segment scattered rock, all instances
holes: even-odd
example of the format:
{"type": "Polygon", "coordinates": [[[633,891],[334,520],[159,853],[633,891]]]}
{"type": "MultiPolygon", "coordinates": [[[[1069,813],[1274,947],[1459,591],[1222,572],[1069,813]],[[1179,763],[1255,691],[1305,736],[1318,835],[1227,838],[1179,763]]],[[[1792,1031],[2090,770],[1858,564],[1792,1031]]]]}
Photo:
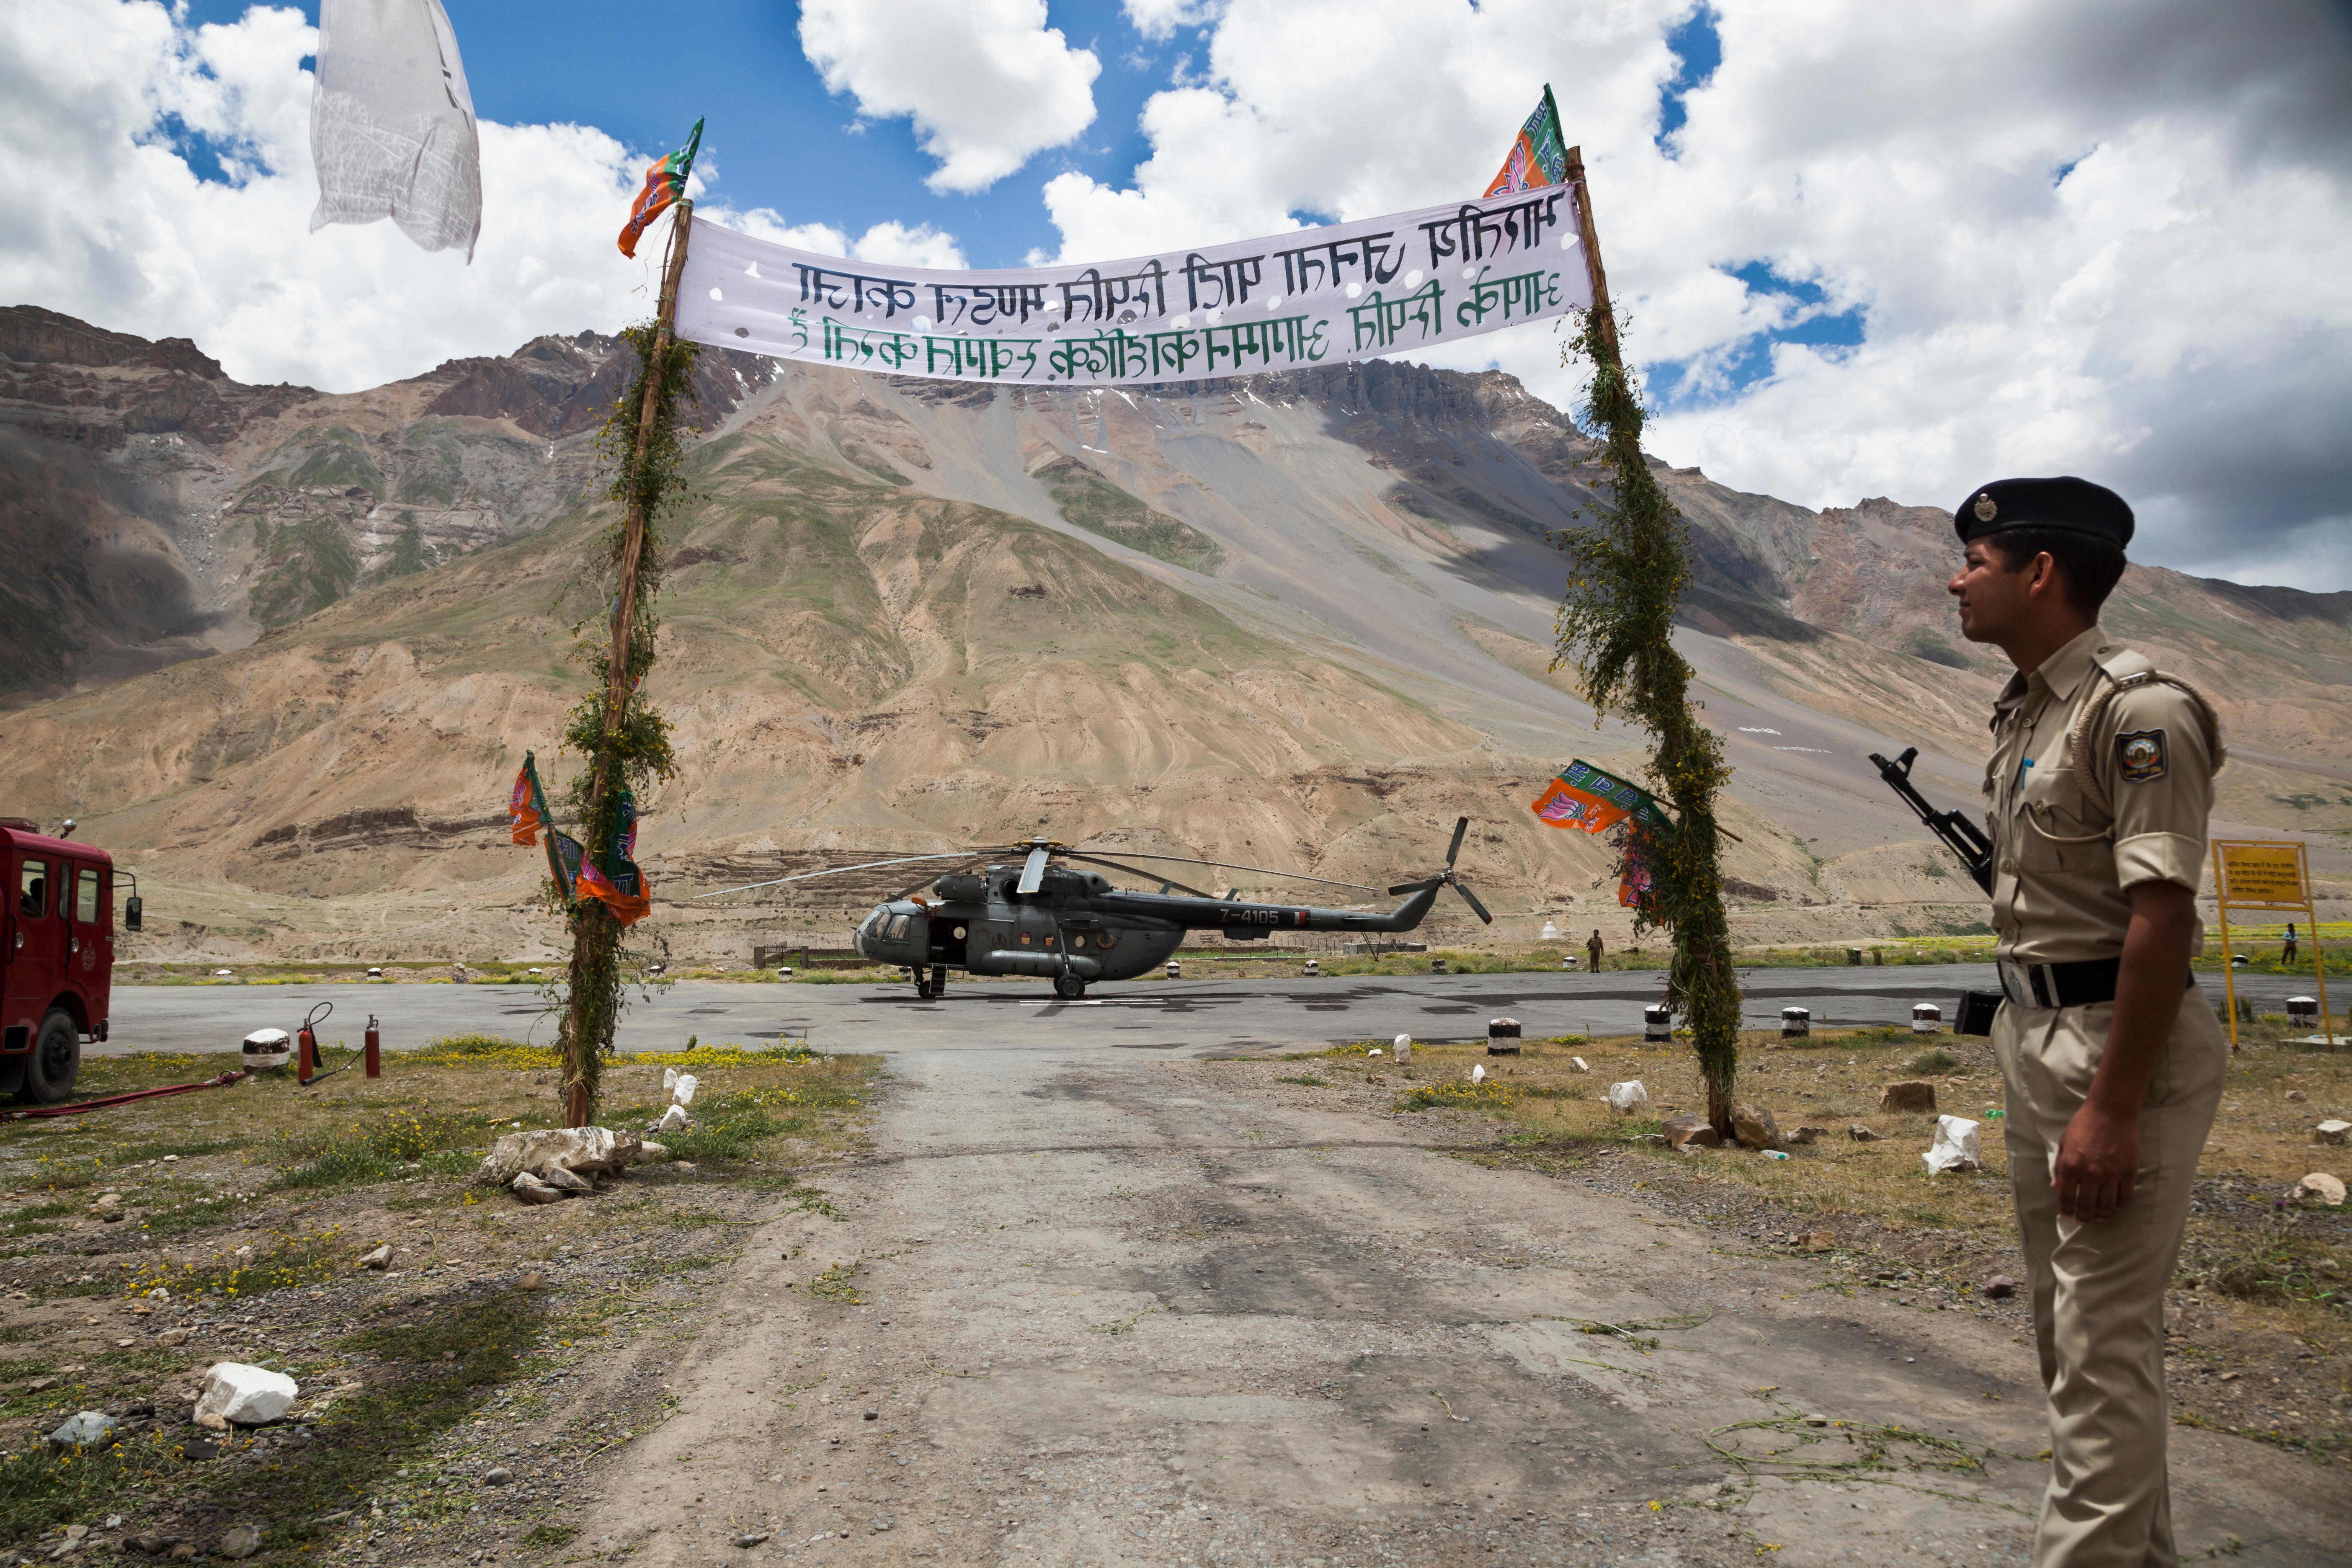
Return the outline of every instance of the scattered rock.
{"type": "Polygon", "coordinates": [[[2306,1092],[2301,1089],[2294,1089],[2287,1092],[2284,1099],[2291,1102],[2307,1102],[2308,1097],[2306,1092]]]}
{"type": "Polygon", "coordinates": [[[547,1184],[562,1192],[576,1194],[592,1194],[594,1190],[593,1183],[562,1165],[551,1165],[546,1171],[543,1178],[547,1184]]]}
{"type": "Polygon", "coordinates": [[[1829,1135],[1830,1129],[1809,1126],[1801,1126],[1787,1134],[1785,1141],[1789,1146],[1808,1146],[1829,1135]]]}
{"type": "MultiPolygon", "coordinates": [[[[168,1555],[171,1560],[185,1560],[192,1559],[197,1554],[193,1543],[184,1541],[173,1545],[168,1555]]],[[[208,1452],[204,1458],[212,1457],[208,1452]]]]}
{"type": "Polygon", "coordinates": [[[484,1473],[483,1479],[485,1484],[493,1487],[501,1487],[509,1484],[513,1479],[511,1471],[504,1467],[495,1467],[484,1473]]]}
{"type": "Polygon", "coordinates": [[[1731,1117],[1735,1137],[1743,1147],[1764,1150],[1776,1150],[1783,1145],[1776,1120],[1767,1109],[1742,1102],[1732,1107],[1731,1117]]]}
{"type": "Polygon", "coordinates": [[[530,1204],[543,1204],[560,1202],[563,1195],[560,1190],[528,1172],[521,1172],[515,1175],[509,1184],[510,1189],[523,1201],[530,1204]]]}
{"type": "Polygon", "coordinates": [[[749,1550],[763,1543],[771,1538],[769,1533],[764,1531],[743,1533],[735,1538],[733,1544],[739,1549],[749,1550]]]}
{"type": "Polygon", "coordinates": [[[1848,1135],[1853,1142],[1861,1142],[1881,1141],[1883,1136],[1865,1125],[1859,1123],[1853,1123],[1849,1125],[1848,1135]]]}
{"type": "Polygon", "coordinates": [[[385,1244],[360,1258],[355,1264],[358,1268],[381,1270],[387,1268],[393,1255],[393,1249],[390,1244],[385,1244]]]}
{"type": "Polygon", "coordinates": [[[1696,1112],[1683,1112],[1666,1119],[1662,1124],[1662,1131],[1666,1143],[1678,1149],[1687,1145],[1706,1148],[1720,1147],[1722,1140],[1704,1116],[1696,1112]]]}
{"type": "Polygon", "coordinates": [[[2352,1123],[2340,1119],[2332,1119],[2321,1121],[2315,1130],[2314,1142],[2324,1144],[2345,1144],[2352,1142],[2352,1123]]]}
{"type": "Polygon", "coordinates": [[[78,1448],[93,1452],[110,1447],[119,1439],[119,1424],[111,1417],[100,1412],[85,1410],[75,1415],[46,1436],[47,1443],[53,1451],[62,1452],[78,1448]]]}
{"type": "Polygon", "coordinates": [[[2288,1194],[2289,1202],[2317,1203],[2329,1207],[2342,1207],[2347,1198],[2346,1184],[2332,1174],[2324,1173],[2312,1173],[2305,1176],[2288,1194]]]}
{"type": "Polygon", "coordinates": [[[2015,1280],[2006,1275],[1997,1274],[1989,1279],[1981,1288],[1981,1292],[1986,1298],[1993,1300],[2006,1300],[2014,1296],[2016,1289],[2015,1280]]]}
{"type": "Polygon", "coordinates": [[[26,1385],[28,1391],[37,1393],[57,1385],[60,1379],[53,1376],[45,1376],[30,1380],[26,1385]]]}
{"type": "Polygon", "coordinates": [[[1929,1151],[1921,1156],[1928,1174],[1975,1171],[1982,1169],[1977,1121],[1946,1114],[1939,1117],[1934,1142],[1929,1151]]]}
{"type": "Polygon", "coordinates": [[[131,1551],[140,1554],[152,1556],[163,1556],[169,1554],[173,1548],[182,1543],[181,1538],[161,1534],[142,1534],[127,1538],[123,1544],[131,1551]]]}
{"type": "Polygon", "coordinates": [[[867,1410],[863,1413],[863,1419],[866,1421],[875,1421],[878,1419],[878,1411],[867,1410]]]}
{"type": "Polygon", "coordinates": [[[529,1173],[544,1179],[551,1169],[562,1168],[576,1173],[614,1173],[639,1160],[641,1142],[634,1134],[596,1127],[575,1129],[545,1129],[508,1133],[498,1138],[473,1178],[479,1184],[510,1184],[519,1173],[529,1173]]]}
{"type": "Polygon", "coordinates": [[[543,1274],[534,1271],[525,1275],[520,1281],[520,1289],[527,1292],[535,1292],[545,1289],[547,1282],[543,1274]]]}
{"type": "Polygon", "coordinates": [[[185,1328],[173,1328],[163,1331],[157,1336],[158,1343],[168,1346],[177,1346],[184,1343],[192,1337],[192,1331],[185,1328]]]}
{"type": "Polygon", "coordinates": [[[1800,1235],[1796,1244],[1801,1250],[1815,1253],[1832,1251],[1836,1246],[1836,1238],[1834,1233],[1828,1231],[1816,1231],[1800,1235]]]}
{"type": "Polygon", "coordinates": [[[665,1163],[675,1159],[673,1152],[667,1146],[657,1142],[646,1142],[641,1144],[638,1154],[638,1163],[665,1163]]]}
{"type": "Polygon", "coordinates": [[[1933,1113],[1938,1110],[1934,1084],[1924,1080],[1908,1080],[1885,1084],[1882,1089],[1881,1111],[1901,1113],[1933,1113]]]}
{"type": "Polygon", "coordinates": [[[1589,1064],[1580,1057],[1571,1057],[1570,1061],[1571,1070],[1578,1073],[1585,1073],[1591,1070],[1589,1064]]]}
{"type": "Polygon", "coordinates": [[[221,1363],[210,1368],[194,1415],[201,1425],[207,1415],[216,1415],[226,1422],[240,1426],[259,1426],[280,1419],[292,1408],[299,1391],[294,1380],[283,1374],[245,1363],[221,1363]]]}
{"type": "Polygon", "coordinates": [[[648,1128],[648,1131],[660,1132],[671,1131],[684,1128],[688,1123],[688,1119],[687,1111],[682,1106],[674,1103],[666,1109],[660,1118],[648,1128]]]}
{"type": "MultiPolygon", "coordinates": [[[[226,1431],[228,1424],[225,1417],[216,1412],[205,1412],[194,1415],[192,1418],[195,1424],[211,1431],[226,1431]]],[[[203,1457],[210,1458],[210,1453],[203,1457]]]]}
{"type": "Polygon", "coordinates": [[[250,1525],[238,1525],[224,1532],[218,1549],[222,1555],[234,1559],[252,1558],[261,1548],[261,1535],[258,1529],[250,1525]]]}

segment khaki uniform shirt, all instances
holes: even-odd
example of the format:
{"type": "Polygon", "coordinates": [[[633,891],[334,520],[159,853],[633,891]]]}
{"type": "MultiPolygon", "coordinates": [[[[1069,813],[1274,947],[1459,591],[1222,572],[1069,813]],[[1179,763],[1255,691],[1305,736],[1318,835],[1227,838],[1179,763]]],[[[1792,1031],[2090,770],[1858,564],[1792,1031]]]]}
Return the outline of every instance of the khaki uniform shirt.
{"type": "MultiPolygon", "coordinates": [[[[2034,964],[2119,957],[2131,912],[2128,889],[2148,880],[2166,880],[2198,890],[2205,864],[2215,769],[2195,700],[2177,687],[2153,682],[2127,687],[2114,695],[2076,757],[2066,744],[2077,714],[2108,685],[2155,668],[2145,657],[2119,647],[2096,626],[2063,647],[2031,675],[2014,676],[1997,701],[1992,728],[1995,744],[1984,784],[1995,869],[1991,905],[1999,958],[2034,964]],[[2108,804],[2103,810],[2076,777],[2077,767],[2092,769],[2108,804]]],[[[2192,951],[2202,952],[2201,923],[2192,951]]]]}

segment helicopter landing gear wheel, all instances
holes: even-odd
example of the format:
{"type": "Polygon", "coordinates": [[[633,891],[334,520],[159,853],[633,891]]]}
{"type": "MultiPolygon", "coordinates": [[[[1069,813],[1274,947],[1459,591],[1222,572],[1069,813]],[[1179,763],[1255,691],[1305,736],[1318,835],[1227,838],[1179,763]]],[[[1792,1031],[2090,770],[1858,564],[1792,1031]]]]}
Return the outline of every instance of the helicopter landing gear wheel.
{"type": "Polygon", "coordinates": [[[1083,977],[1072,973],[1064,973],[1055,976],[1054,986],[1056,995],[1065,1001],[1076,1001],[1083,998],[1087,984],[1083,977]]]}
{"type": "Polygon", "coordinates": [[[943,997],[947,982],[948,972],[945,966],[932,966],[929,984],[931,998],[936,999],[943,997]]]}
{"type": "Polygon", "coordinates": [[[916,973],[916,989],[919,999],[924,1001],[931,1000],[934,994],[934,989],[930,980],[925,972],[919,969],[916,973]]]}

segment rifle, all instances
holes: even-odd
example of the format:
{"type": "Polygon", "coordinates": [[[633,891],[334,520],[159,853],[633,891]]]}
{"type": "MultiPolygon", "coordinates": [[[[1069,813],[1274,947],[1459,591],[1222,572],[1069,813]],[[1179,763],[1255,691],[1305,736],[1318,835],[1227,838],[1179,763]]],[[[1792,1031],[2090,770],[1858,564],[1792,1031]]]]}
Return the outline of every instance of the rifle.
{"type": "Polygon", "coordinates": [[[1906,749],[1898,759],[1892,762],[1876,752],[1869,755],[1884,779],[1932,832],[1962,860],[1973,880],[1989,895],[1993,891],[1993,845],[1975,824],[1958,810],[1937,812],[1910,782],[1910,773],[1918,751],[1916,747],[1906,749]]]}

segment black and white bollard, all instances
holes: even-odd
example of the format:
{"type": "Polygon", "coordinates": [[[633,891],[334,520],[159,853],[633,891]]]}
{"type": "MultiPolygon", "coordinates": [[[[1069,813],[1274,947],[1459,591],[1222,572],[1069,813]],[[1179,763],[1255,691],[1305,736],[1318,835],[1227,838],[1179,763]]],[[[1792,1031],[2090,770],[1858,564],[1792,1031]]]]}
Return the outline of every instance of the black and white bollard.
{"type": "Polygon", "coordinates": [[[1319,976],[1320,973],[1318,961],[1312,959],[1306,961],[1303,969],[1304,974],[1307,976],[1319,976]]]}
{"type": "Polygon", "coordinates": [[[1929,1003],[1916,1004],[1912,1010],[1912,1033],[1916,1034],[1937,1034],[1942,1030],[1942,1014],[1939,1005],[1929,1003]]]}
{"type": "Polygon", "coordinates": [[[1860,948],[1848,948],[1847,952],[1847,965],[1852,966],[1861,966],[1864,963],[1864,950],[1860,948]]]}
{"type": "Polygon", "coordinates": [[[1521,1054],[1521,1026],[1518,1020],[1507,1016],[1490,1019],[1487,1030],[1487,1054],[1491,1056],[1521,1054]]]}
{"type": "Polygon", "coordinates": [[[1644,1008],[1644,1042],[1663,1042],[1670,1040],[1672,1026],[1672,1009],[1664,1005],[1651,1005],[1644,1008]]]}
{"type": "Polygon", "coordinates": [[[1181,962],[1172,958],[1167,962],[1165,971],[1166,976],[1171,979],[1179,979],[1181,975],[1181,962]]]}
{"type": "Polygon", "coordinates": [[[1431,973],[1434,974],[1444,974],[1448,973],[1447,961],[1442,958],[1432,960],[1431,966],[1431,973]]]}
{"type": "Polygon", "coordinates": [[[1811,1009],[1801,1006],[1789,1006],[1781,1009],[1781,1035],[1783,1038],[1794,1038],[1810,1037],[1811,1009]]]}
{"type": "Polygon", "coordinates": [[[2306,995],[2290,996],[2286,1001],[2286,1016],[2291,1026],[2315,1029],[2318,1026],[2318,1004],[2316,998],[2306,995]]]}

